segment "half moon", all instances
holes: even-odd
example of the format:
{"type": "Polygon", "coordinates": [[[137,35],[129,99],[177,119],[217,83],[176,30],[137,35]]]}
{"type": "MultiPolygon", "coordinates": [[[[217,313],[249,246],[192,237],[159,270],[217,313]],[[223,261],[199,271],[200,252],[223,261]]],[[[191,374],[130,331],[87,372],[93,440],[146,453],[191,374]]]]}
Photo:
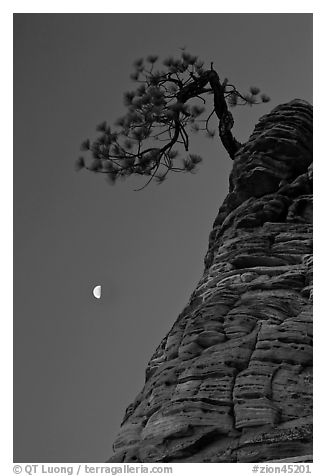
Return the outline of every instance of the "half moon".
{"type": "Polygon", "coordinates": [[[101,297],[101,285],[96,285],[98,286],[95,286],[93,290],[93,294],[95,298],[100,299],[101,297]]]}

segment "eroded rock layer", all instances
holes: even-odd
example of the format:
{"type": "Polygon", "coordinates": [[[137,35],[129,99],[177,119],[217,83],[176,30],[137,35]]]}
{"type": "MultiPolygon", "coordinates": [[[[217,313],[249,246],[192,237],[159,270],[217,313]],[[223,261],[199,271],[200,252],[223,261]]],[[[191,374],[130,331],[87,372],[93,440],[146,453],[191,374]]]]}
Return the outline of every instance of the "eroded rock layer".
{"type": "Polygon", "coordinates": [[[204,273],[188,304],[158,348],[148,364],[144,388],[127,410],[116,441],[111,462],[258,462],[294,458],[304,459],[312,453],[312,107],[304,101],[296,100],[278,107],[260,119],[247,143],[237,153],[230,179],[230,191],[220,209],[211,232],[204,273]]]}

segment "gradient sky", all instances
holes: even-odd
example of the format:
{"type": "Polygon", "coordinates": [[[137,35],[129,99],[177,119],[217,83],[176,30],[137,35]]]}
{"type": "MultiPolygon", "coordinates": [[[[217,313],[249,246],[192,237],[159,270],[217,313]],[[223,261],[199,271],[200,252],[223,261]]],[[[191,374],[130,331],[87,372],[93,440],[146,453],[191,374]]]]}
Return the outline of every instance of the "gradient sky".
{"type": "Polygon", "coordinates": [[[184,45],[190,53],[199,55],[208,65],[212,61],[221,78],[228,77],[240,91],[246,92],[251,85],[257,85],[273,99],[269,104],[234,110],[236,138],[246,141],[258,118],[280,103],[296,98],[312,101],[312,14],[14,14],[14,392],[14,462],[103,462],[112,454],[111,447],[126,408],[143,386],[145,367],[153,352],[182,310],[201,275],[211,227],[228,189],[228,176],[232,163],[217,140],[196,139],[193,150],[204,157],[198,174],[171,174],[162,186],[152,184],[141,192],[134,192],[136,181],[127,180],[112,187],[102,177],[73,170],[82,139],[93,135],[97,124],[106,119],[110,123],[123,114],[122,94],[133,87],[129,77],[133,60],[149,54],[176,55],[184,45]],[[95,300],[91,292],[95,284],[102,284],[102,300],[95,300]]]}

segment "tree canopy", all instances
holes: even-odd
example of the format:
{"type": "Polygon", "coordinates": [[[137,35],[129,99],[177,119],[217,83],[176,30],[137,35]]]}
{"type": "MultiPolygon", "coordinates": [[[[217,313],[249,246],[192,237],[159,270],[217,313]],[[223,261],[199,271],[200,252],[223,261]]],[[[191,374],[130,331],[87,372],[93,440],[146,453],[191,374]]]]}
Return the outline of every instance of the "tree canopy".
{"type": "Polygon", "coordinates": [[[229,82],[227,78],[221,82],[212,62],[208,70],[199,58],[183,50],[179,58],[168,57],[158,68],[158,56],[154,55],[136,60],[131,77],[137,88],[124,94],[124,102],[127,109],[126,114],[117,120],[114,129],[104,121],[97,126],[98,136],[94,141],[87,139],[81,144],[81,150],[87,153],[87,157],[81,156],[76,163],[77,170],[84,168],[95,173],[105,174],[113,184],[119,179],[134,175],[145,175],[145,183],[139,190],[143,188],[154,179],[160,184],[165,180],[169,172],[194,172],[202,159],[199,155],[190,152],[191,133],[204,132],[207,137],[214,139],[216,132],[212,125],[214,117],[217,123],[219,138],[232,161],[241,144],[232,135],[234,121],[230,109],[236,106],[257,104],[269,101],[269,97],[260,93],[260,89],[252,86],[247,94],[241,94],[234,85],[229,82]]]}

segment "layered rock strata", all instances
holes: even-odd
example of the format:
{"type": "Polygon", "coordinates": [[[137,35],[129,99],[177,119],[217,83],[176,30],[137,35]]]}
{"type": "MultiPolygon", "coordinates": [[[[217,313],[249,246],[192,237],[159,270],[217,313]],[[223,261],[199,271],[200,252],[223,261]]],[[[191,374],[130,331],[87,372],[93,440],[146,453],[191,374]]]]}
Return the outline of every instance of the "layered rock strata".
{"type": "Polygon", "coordinates": [[[257,462],[279,460],[311,460],[312,446],[312,107],[304,101],[295,100],[277,107],[260,119],[247,143],[237,152],[230,178],[230,191],[220,209],[211,232],[204,273],[189,302],[159,346],[148,364],[144,388],[127,410],[114,446],[114,453],[109,462],[257,462]]]}

